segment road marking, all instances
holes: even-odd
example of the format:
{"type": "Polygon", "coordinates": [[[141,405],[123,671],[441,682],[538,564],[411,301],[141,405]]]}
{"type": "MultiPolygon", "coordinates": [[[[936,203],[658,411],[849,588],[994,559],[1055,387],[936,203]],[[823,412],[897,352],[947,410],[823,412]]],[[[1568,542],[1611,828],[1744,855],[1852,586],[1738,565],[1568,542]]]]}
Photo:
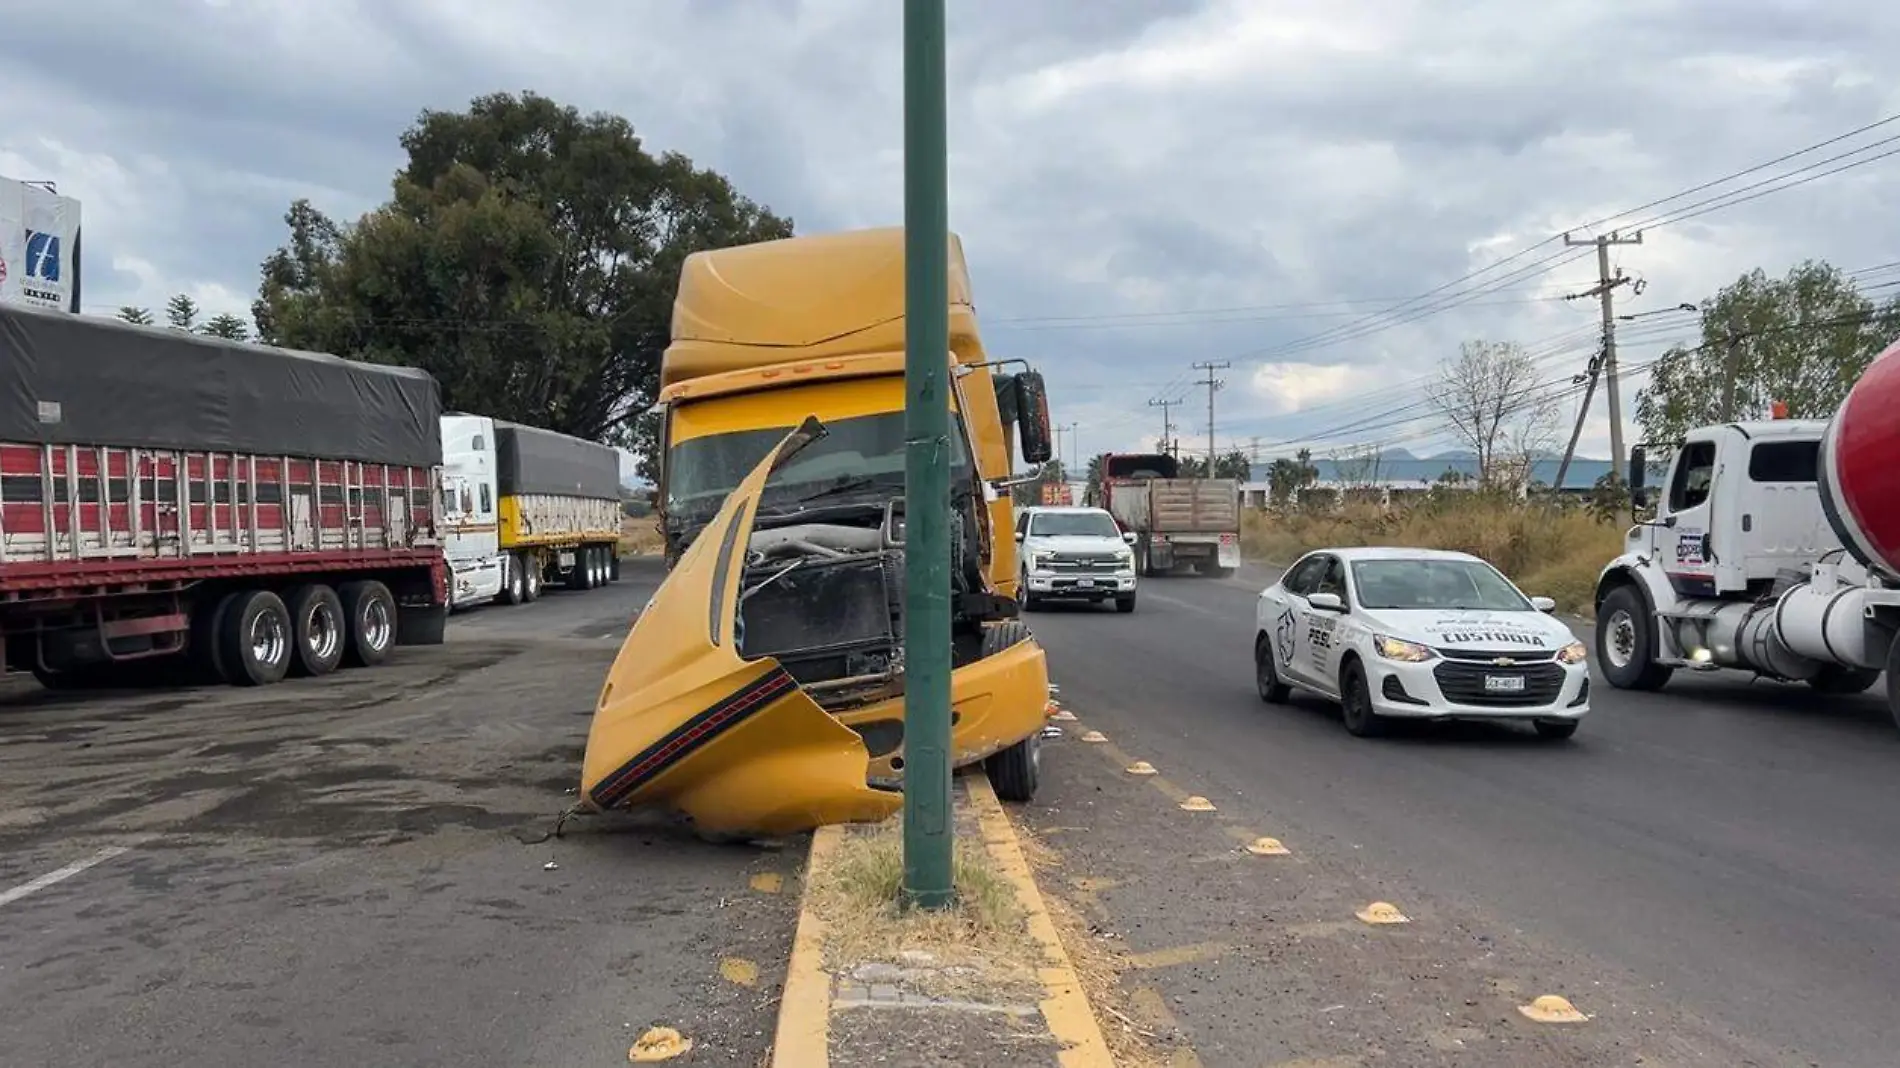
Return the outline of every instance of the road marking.
{"type": "Polygon", "coordinates": [[[1128,774],[1139,776],[1151,776],[1157,774],[1156,769],[1149,763],[1145,761],[1137,761],[1125,769],[1128,774]]]}
{"type": "Polygon", "coordinates": [[[1277,839],[1270,837],[1260,837],[1245,847],[1249,853],[1259,856],[1275,856],[1286,855],[1291,852],[1277,839]]]}
{"type": "Polygon", "coordinates": [[[1557,995],[1544,995],[1536,998],[1528,1005],[1519,1006],[1519,1012],[1527,1018],[1540,1023],[1574,1023],[1587,1021],[1590,1017],[1578,1010],[1564,997],[1557,995]]]}
{"type": "Polygon", "coordinates": [[[81,873],[101,863],[127,852],[129,847],[111,846],[100,850],[90,857],[77,861],[0,893],[0,908],[5,906],[81,873]]]}
{"type": "Polygon", "coordinates": [[[781,891],[783,884],[783,878],[780,872],[773,871],[754,873],[749,880],[750,888],[757,892],[769,894],[776,894],[781,891]]]}
{"type": "MultiPolygon", "coordinates": [[[[1154,988],[1145,986],[1134,989],[1130,995],[1130,1005],[1137,1015],[1158,1029],[1171,1032],[1180,1041],[1185,1041],[1185,1030],[1166,1004],[1165,998],[1154,988]]],[[[1185,1045],[1179,1045],[1170,1050],[1162,1064],[1168,1068],[1202,1068],[1202,1063],[1193,1049],[1185,1045]]]]}
{"type": "Polygon", "coordinates": [[[1028,932],[1041,948],[1045,963],[1037,969],[1044,995],[1039,1006],[1051,1033],[1061,1047],[1056,1057],[1060,1068],[1112,1068],[1115,1064],[1085,991],[1048,912],[1013,827],[985,774],[967,776],[966,787],[985,845],[999,875],[1014,887],[1018,903],[1026,915],[1028,932]]]}
{"type": "Polygon", "coordinates": [[[1411,922],[1395,905],[1381,901],[1376,901],[1355,913],[1360,920],[1368,924],[1375,925],[1402,924],[1411,922]]]}
{"type": "Polygon", "coordinates": [[[1204,811],[1215,811],[1215,806],[1206,798],[1199,795],[1192,795],[1180,801],[1179,806],[1182,810],[1199,812],[1204,811]]]}
{"type": "Polygon", "coordinates": [[[1139,970],[1148,970],[1171,967],[1197,962],[1218,956],[1232,948],[1228,944],[1216,942],[1203,942],[1129,955],[1127,959],[1128,967],[1139,970]]]}
{"type": "Polygon", "coordinates": [[[1106,737],[1102,732],[1094,730],[1090,730],[1081,735],[1079,740],[1086,743],[1102,743],[1107,741],[1106,737]]]}
{"type": "Polygon", "coordinates": [[[732,983],[744,987],[752,987],[757,984],[759,977],[759,968],[755,962],[743,958],[729,957],[721,960],[720,971],[723,978],[732,983]]]}

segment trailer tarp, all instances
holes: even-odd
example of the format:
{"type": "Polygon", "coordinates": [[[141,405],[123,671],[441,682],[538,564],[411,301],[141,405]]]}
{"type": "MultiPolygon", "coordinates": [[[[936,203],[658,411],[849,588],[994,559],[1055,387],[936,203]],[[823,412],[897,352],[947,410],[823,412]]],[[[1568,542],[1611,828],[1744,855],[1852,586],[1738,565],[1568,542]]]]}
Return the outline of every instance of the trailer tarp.
{"type": "Polygon", "coordinates": [[[566,495],[618,501],[620,497],[620,461],[618,451],[608,446],[551,431],[496,420],[497,487],[503,496],[530,494],[566,495]]]}
{"type": "Polygon", "coordinates": [[[423,466],[440,464],[440,387],[429,374],[416,369],[358,363],[333,356],[205,337],[170,329],[135,326],[99,317],[0,305],[0,441],[217,451],[423,466]]]}

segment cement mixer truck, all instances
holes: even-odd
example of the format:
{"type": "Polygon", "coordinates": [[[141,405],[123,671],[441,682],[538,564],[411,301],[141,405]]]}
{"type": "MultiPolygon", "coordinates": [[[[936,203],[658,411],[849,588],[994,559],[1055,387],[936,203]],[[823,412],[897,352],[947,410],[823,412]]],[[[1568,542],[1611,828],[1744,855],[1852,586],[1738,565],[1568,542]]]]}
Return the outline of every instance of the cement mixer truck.
{"type": "MultiPolygon", "coordinates": [[[[1900,723],[1900,457],[1900,342],[1875,358],[1829,421],[1780,419],[1700,427],[1671,445],[1653,519],[1630,527],[1623,552],[1602,571],[1596,592],[1596,643],[1600,669],[1612,687],[1658,690],[1678,671],[1742,670],[1777,681],[1803,683],[1824,695],[1856,694],[1870,689],[1885,671],[1889,709],[1900,723]]],[[[1640,505],[1652,496],[1645,482],[1654,446],[1638,445],[1629,457],[1629,484],[1640,505]]]]}

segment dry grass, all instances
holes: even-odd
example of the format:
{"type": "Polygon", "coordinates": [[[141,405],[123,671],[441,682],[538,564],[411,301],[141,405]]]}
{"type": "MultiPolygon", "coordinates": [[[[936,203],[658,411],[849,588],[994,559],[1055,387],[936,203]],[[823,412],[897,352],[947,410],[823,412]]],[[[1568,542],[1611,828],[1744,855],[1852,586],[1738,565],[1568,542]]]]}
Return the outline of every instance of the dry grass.
{"type": "Polygon", "coordinates": [[[980,838],[959,835],[953,848],[953,879],[958,892],[955,906],[939,911],[912,910],[900,906],[903,874],[901,819],[894,817],[870,828],[854,829],[845,835],[833,860],[811,885],[812,904],[824,922],[827,966],[841,969],[868,962],[899,962],[905,950],[929,952],[940,969],[929,985],[938,993],[959,993],[963,978],[974,988],[994,991],[1000,985],[1034,985],[1038,949],[1028,935],[1024,915],[1012,885],[992,870],[980,838]]]}
{"type": "Polygon", "coordinates": [[[1603,565],[1621,551],[1623,528],[1614,522],[1603,522],[1584,509],[1460,492],[1447,498],[1384,510],[1372,504],[1347,503],[1338,512],[1289,510],[1247,513],[1243,525],[1243,552],[1253,560],[1284,564],[1307,550],[1327,546],[1408,546],[1465,551],[1490,561],[1520,585],[1527,594],[1552,597],[1564,613],[1589,612],[1596,580],[1603,565]]]}
{"type": "Polygon", "coordinates": [[[663,541],[656,522],[653,518],[629,518],[623,518],[619,546],[620,556],[633,556],[659,555],[663,550],[663,541]]]}

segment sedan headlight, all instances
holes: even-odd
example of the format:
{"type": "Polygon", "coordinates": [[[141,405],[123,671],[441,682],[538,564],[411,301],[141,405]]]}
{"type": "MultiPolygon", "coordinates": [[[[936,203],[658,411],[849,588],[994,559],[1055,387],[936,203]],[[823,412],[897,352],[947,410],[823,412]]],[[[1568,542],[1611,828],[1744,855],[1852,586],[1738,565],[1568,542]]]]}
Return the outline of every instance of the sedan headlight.
{"type": "Polygon", "coordinates": [[[1587,658],[1587,647],[1580,641],[1572,641],[1560,650],[1557,658],[1559,662],[1568,665],[1582,664],[1587,658]]]}
{"type": "Polygon", "coordinates": [[[1427,661],[1438,655],[1431,649],[1421,644],[1381,635],[1374,635],[1374,648],[1381,657],[1392,660],[1415,663],[1427,661]]]}

